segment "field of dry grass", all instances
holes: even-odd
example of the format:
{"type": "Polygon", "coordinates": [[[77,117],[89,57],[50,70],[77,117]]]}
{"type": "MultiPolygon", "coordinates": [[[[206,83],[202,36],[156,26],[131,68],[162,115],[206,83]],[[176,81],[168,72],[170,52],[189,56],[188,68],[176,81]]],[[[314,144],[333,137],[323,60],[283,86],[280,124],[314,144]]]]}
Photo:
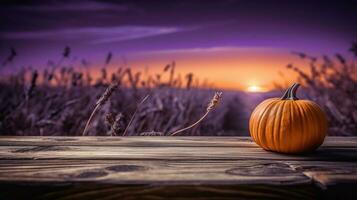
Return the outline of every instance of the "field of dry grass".
{"type": "MultiPolygon", "coordinates": [[[[109,86],[116,84],[104,104],[103,101],[88,127],[86,135],[167,135],[192,124],[203,116],[216,90],[208,84],[200,84],[193,74],[176,74],[176,66],[174,62],[164,66],[161,73],[151,75],[140,72],[133,72],[129,67],[119,67],[113,72],[107,72],[106,67],[111,61],[111,52],[107,57],[99,77],[95,78],[85,67],[66,66],[61,64],[70,54],[70,49],[66,47],[61,58],[56,64],[50,62],[47,70],[24,69],[10,76],[1,77],[0,86],[0,134],[5,135],[82,135],[87,121],[98,101],[109,86]]],[[[330,126],[329,135],[357,135],[357,72],[354,60],[349,60],[338,54],[333,58],[326,56],[317,58],[301,53],[295,53],[308,63],[310,71],[304,71],[293,65],[286,66],[298,74],[299,81],[303,86],[302,95],[317,102],[327,113],[330,126]]],[[[280,96],[280,89],[274,92],[255,94],[236,91],[223,91],[222,98],[216,107],[196,126],[177,135],[248,135],[247,125],[250,112],[261,101],[266,98],[280,96]]],[[[356,56],[356,43],[351,50],[356,56]]]]}
{"type": "Polygon", "coordinates": [[[329,121],[329,134],[342,136],[357,135],[357,68],[356,64],[357,52],[357,44],[354,42],[349,50],[351,54],[344,56],[340,54],[335,54],[334,58],[325,55],[319,58],[301,53],[294,53],[306,62],[309,67],[309,71],[305,72],[298,67],[291,64],[287,65],[287,68],[295,71],[298,75],[298,82],[302,83],[307,88],[306,92],[307,98],[311,99],[319,104],[327,114],[329,121]],[[349,59],[345,58],[349,55],[349,59]]]}
{"type": "MultiPolygon", "coordinates": [[[[161,73],[144,77],[140,72],[133,73],[130,68],[120,67],[113,73],[108,73],[105,67],[101,70],[101,76],[95,80],[88,71],[62,66],[55,66],[50,70],[39,71],[35,70],[25,70],[1,80],[0,87],[1,104],[0,129],[1,134],[18,135],[82,135],[86,122],[101,96],[109,86],[115,84],[116,86],[109,98],[103,103],[91,122],[86,135],[124,135],[151,135],[166,135],[180,129],[188,126],[196,121],[206,112],[207,106],[215,93],[214,89],[195,83],[193,74],[187,74],[183,80],[175,72],[175,62],[164,67],[161,73]]],[[[233,98],[227,95],[223,101],[214,109],[208,115],[199,125],[179,134],[180,135],[224,135],[231,134],[223,129],[227,117],[232,118],[227,120],[235,120],[235,116],[230,114],[227,108],[228,103],[234,104],[238,97],[233,98]]]]}

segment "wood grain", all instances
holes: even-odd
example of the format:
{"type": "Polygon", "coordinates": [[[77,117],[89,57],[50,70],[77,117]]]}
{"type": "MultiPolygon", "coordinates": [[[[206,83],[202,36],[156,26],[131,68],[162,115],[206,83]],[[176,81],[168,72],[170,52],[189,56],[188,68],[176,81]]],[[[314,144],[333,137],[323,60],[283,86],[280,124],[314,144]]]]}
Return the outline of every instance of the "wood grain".
{"type": "MultiPolygon", "coordinates": [[[[17,192],[21,189],[33,192],[33,199],[105,199],[235,199],[240,198],[269,199],[313,199],[338,197],[344,193],[350,192],[357,182],[357,138],[329,137],[317,151],[302,155],[291,155],[279,154],[263,150],[246,137],[0,137],[0,188],[7,188],[0,191],[0,199],[26,199],[30,196],[17,192]]],[[[356,198],[353,192],[351,198],[356,198]]]]}
{"type": "MultiPolygon", "coordinates": [[[[170,147],[199,147],[197,146],[206,147],[250,147],[259,148],[252,140],[250,137],[216,137],[212,136],[206,137],[185,137],[179,136],[175,137],[163,136],[140,136],[118,137],[106,137],[102,136],[94,137],[70,137],[64,136],[58,137],[54,136],[50,137],[28,136],[21,137],[15,136],[0,136],[0,146],[42,146],[46,145],[53,146],[102,146],[147,147],[153,146],[170,147]]],[[[339,147],[348,148],[350,147],[355,148],[357,143],[357,137],[327,137],[324,142],[323,147],[339,147]]]]}

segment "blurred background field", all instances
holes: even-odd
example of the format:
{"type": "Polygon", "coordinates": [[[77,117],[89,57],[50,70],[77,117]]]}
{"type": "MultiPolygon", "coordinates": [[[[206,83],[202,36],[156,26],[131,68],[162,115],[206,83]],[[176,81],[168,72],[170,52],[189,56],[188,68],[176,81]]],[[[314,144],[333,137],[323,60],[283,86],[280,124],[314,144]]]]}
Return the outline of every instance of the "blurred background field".
{"type": "MultiPolygon", "coordinates": [[[[133,71],[129,66],[119,66],[112,73],[107,72],[106,66],[110,63],[112,53],[108,54],[98,77],[94,78],[90,71],[84,67],[61,65],[62,61],[67,59],[71,56],[70,48],[66,47],[58,64],[44,70],[28,69],[24,68],[17,73],[2,77],[0,94],[1,98],[0,133],[7,135],[81,135],[86,122],[94,108],[97,101],[110,84],[118,83],[118,87],[94,119],[89,129],[89,135],[111,135],[111,125],[107,123],[108,114],[117,120],[118,128],[117,135],[122,135],[136,109],[138,110],[126,135],[165,135],[193,123],[203,114],[215,91],[220,90],[206,82],[201,83],[192,73],[186,74],[178,74],[174,72],[179,67],[174,61],[162,67],[162,72],[155,74],[151,74],[140,71],[133,71]],[[145,96],[149,96],[144,103],[139,104],[145,96]]],[[[301,53],[294,54],[304,60],[309,67],[309,71],[303,71],[297,66],[288,63],[286,67],[298,74],[296,81],[303,84],[304,88],[299,93],[299,97],[309,99],[318,103],[328,115],[330,127],[329,134],[346,136],[353,135],[357,132],[357,73],[355,63],[338,54],[331,58],[327,56],[317,58],[301,53]]],[[[275,89],[268,92],[254,91],[255,88],[249,88],[245,91],[231,90],[223,90],[223,97],[218,106],[201,124],[181,134],[184,135],[216,135],[220,136],[237,135],[248,135],[248,124],[249,116],[254,107],[266,98],[280,97],[289,84],[287,81],[282,84],[275,83],[275,89]]],[[[352,44],[351,53],[356,55],[356,44],[352,44]]]]}
{"type": "Polygon", "coordinates": [[[0,135],[60,135],[67,136],[82,135],[83,129],[97,102],[109,86],[115,83],[118,87],[94,117],[88,129],[88,135],[113,135],[113,123],[116,135],[123,135],[127,128],[126,135],[166,135],[193,123],[202,116],[216,91],[222,91],[223,95],[217,107],[198,125],[179,135],[211,136],[249,135],[248,126],[249,115],[258,103],[269,97],[280,97],[290,84],[298,81],[303,86],[298,92],[298,96],[317,102],[327,114],[330,126],[328,135],[352,136],[357,134],[357,83],[356,60],[357,52],[356,1],[244,1],[240,0],[204,1],[197,0],[187,1],[126,1],[95,0],[73,1],[0,1],[0,135]]]}

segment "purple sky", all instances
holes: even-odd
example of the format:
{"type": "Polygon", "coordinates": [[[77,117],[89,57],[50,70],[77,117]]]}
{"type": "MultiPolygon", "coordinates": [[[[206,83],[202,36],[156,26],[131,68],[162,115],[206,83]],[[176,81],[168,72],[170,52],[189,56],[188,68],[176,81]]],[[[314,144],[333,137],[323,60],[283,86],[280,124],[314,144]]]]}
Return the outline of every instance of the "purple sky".
{"type": "Polygon", "coordinates": [[[277,0],[273,1],[239,0],[224,0],[210,1],[204,0],[158,1],[136,0],[120,1],[96,1],[92,0],[76,1],[56,1],[45,0],[41,1],[0,1],[0,59],[4,60],[9,53],[9,48],[14,47],[19,55],[14,62],[17,65],[45,65],[49,59],[58,60],[65,45],[71,46],[73,52],[73,56],[79,60],[85,58],[94,63],[103,61],[109,51],[113,52],[114,57],[118,63],[126,56],[139,54],[144,52],[222,48],[263,48],[283,50],[287,52],[294,51],[302,51],[314,54],[331,54],[337,52],[345,52],[351,42],[357,40],[357,1],[295,1],[277,0]]]}

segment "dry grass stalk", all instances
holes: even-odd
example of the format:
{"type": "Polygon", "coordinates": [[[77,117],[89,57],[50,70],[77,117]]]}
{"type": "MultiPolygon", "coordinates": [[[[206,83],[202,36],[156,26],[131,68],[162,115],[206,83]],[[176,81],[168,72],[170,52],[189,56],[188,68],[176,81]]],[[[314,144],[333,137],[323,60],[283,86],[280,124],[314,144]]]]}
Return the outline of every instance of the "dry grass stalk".
{"type": "Polygon", "coordinates": [[[122,129],[121,123],[120,123],[123,117],[123,116],[120,112],[116,117],[114,122],[111,128],[111,135],[114,136],[119,135],[122,129]]]}
{"type": "Polygon", "coordinates": [[[111,113],[108,113],[106,116],[106,122],[110,125],[111,129],[110,130],[110,134],[111,136],[115,136],[119,135],[121,130],[122,130],[121,122],[123,115],[120,113],[115,116],[111,113]]]}
{"type": "Polygon", "coordinates": [[[107,55],[105,62],[105,67],[111,62],[113,54],[112,54],[110,51],[107,55]]]}
{"type": "Polygon", "coordinates": [[[111,126],[112,126],[115,120],[115,118],[113,114],[114,113],[108,113],[105,118],[107,123],[111,126]]]}
{"type": "Polygon", "coordinates": [[[207,107],[205,114],[197,121],[191,125],[182,129],[180,129],[168,135],[173,136],[174,136],[195,126],[201,122],[209,113],[211,111],[217,106],[222,96],[222,92],[215,92],[215,94],[213,98],[211,100],[207,107]]]}
{"type": "Polygon", "coordinates": [[[91,122],[93,118],[100,109],[100,107],[104,105],[108,100],[114,91],[117,89],[118,85],[117,83],[114,83],[110,85],[109,86],[103,94],[96,103],[96,106],[90,116],[85,126],[84,130],[82,134],[83,136],[87,135],[87,133],[90,123],[91,122]]]}
{"type": "Polygon", "coordinates": [[[123,133],[122,136],[125,136],[128,130],[132,123],[132,122],[136,115],[140,106],[148,99],[149,95],[146,95],[137,106],[130,120],[123,133]]]}
{"type": "Polygon", "coordinates": [[[187,81],[186,86],[187,89],[191,88],[193,79],[193,74],[192,73],[188,73],[186,76],[187,81]]]}
{"type": "Polygon", "coordinates": [[[26,93],[26,100],[28,101],[29,99],[32,95],[34,90],[35,90],[38,77],[38,73],[37,70],[34,70],[32,73],[31,82],[29,87],[26,93]]]}
{"type": "Polygon", "coordinates": [[[2,66],[6,66],[7,64],[12,62],[17,55],[17,51],[12,47],[10,50],[10,55],[3,61],[2,66]]]}

